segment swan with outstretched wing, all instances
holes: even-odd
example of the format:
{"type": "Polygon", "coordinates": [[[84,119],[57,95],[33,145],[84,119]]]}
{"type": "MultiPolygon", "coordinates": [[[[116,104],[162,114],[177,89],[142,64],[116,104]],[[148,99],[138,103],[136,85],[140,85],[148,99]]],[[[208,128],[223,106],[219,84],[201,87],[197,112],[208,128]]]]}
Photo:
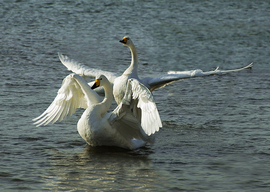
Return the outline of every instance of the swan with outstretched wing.
{"type": "MultiPolygon", "coordinates": [[[[151,91],[161,88],[173,82],[185,79],[192,78],[208,76],[213,75],[219,75],[234,72],[238,72],[243,70],[252,68],[253,63],[250,64],[242,68],[229,70],[221,70],[217,69],[213,71],[209,71],[205,72],[199,69],[187,71],[170,71],[165,74],[161,76],[152,78],[153,77],[147,77],[140,79],[137,72],[138,66],[138,57],[137,52],[135,46],[129,37],[125,37],[119,41],[130,49],[132,58],[130,66],[127,68],[123,74],[120,74],[92,68],[88,66],[82,64],[72,59],[70,59],[66,56],[60,53],[58,54],[60,60],[62,64],[66,66],[68,70],[72,71],[84,77],[95,77],[99,74],[104,74],[112,84],[119,84],[115,80],[120,77],[129,76],[129,78],[134,78],[143,84],[151,91]]],[[[113,87],[116,91],[116,89],[121,90],[114,92],[114,96],[117,102],[120,103],[124,93],[119,94],[115,95],[116,92],[123,92],[123,87],[118,85],[113,87]]]]}
{"type": "MultiPolygon", "coordinates": [[[[221,70],[217,69],[213,71],[204,72],[200,69],[188,71],[169,71],[168,73],[158,77],[152,78],[153,77],[148,77],[140,79],[138,75],[138,57],[137,52],[135,46],[129,37],[124,37],[120,42],[129,48],[131,52],[131,62],[130,66],[126,69],[122,75],[115,73],[91,68],[86,66],[71,59],[59,53],[59,57],[62,63],[70,70],[84,77],[93,77],[100,73],[105,74],[113,85],[113,93],[116,103],[120,104],[125,96],[128,85],[128,81],[131,79],[135,79],[141,84],[148,88],[151,92],[155,90],[163,87],[173,82],[185,79],[199,77],[214,75],[223,74],[233,72],[237,72],[246,69],[251,68],[253,64],[252,63],[247,66],[243,68],[231,70],[221,70]]],[[[141,108],[138,107],[137,103],[133,103],[125,110],[131,111],[136,114],[137,119],[143,124],[143,116],[141,116],[141,108]]],[[[143,130],[149,135],[155,132],[155,129],[149,132],[148,128],[143,130]]],[[[158,130],[157,126],[156,132],[158,130]]]]}
{"type": "Polygon", "coordinates": [[[85,110],[78,122],[77,128],[80,135],[90,146],[116,146],[128,149],[135,149],[153,141],[153,136],[150,137],[148,133],[152,133],[161,127],[161,121],[151,93],[146,87],[141,84],[135,79],[131,79],[127,82],[129,89],[126,90],[124,100],[116,108],[113,112],[108,112],[113,100],[112,86],[108,80],[104,75],[97,76],[95,82],[91,88],[81,76],[76,74],[69,74],[63,81],[61,88],[59,89],[56,97],[50,106],[38,117],[33,120],[37,126],[46,125],[51,122],[62,121],[66,116],[74,114],[77,108],[84,108],[85,110]],[[130,108],[131,103],[137,103],[144,117],[142,127],[141,123],[130,110],[126,110],[125,108],[130,108]],[[105,93],[104,100],[92,89],[103,86],[105,93]]]}

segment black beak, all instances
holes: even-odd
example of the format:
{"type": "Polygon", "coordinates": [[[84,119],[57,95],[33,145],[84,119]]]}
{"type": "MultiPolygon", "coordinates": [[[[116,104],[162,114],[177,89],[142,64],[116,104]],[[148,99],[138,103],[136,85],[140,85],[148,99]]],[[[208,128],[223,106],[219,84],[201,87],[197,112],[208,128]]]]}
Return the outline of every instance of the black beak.
{"type": "Polygon", "coordinates": [[[94,89],[98,87],[95,82],[91,88],[92,89],[94,89]]]}
{"type": "Polygon", "coordinates": [[[118,41],[124,44],[127,44],[123,41],[125,40],[122,40],[118,41]]]}

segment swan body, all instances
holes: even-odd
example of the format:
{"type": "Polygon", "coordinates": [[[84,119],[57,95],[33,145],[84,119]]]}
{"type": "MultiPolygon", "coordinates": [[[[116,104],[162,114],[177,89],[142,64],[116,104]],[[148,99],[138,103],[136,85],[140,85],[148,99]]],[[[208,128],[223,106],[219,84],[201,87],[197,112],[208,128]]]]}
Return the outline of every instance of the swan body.
{"type": "MultiPolygon", "coordinates": [[[[77,124],[77,129],[81,137],[91,146],[116,146],[128,149],[135,149],[143,146],[147,143],[153,143],[153,136],[149,137],[142,128],[140,121],[135,117],[133,113],[124,108],[128,108],[133,99],[138,99],[139,103],[141,102],[142,108],[144,107],[149,108],[149,106],[154,108],[157,113],[156,120],[154,121],[160,120],[155,104],[152,100],[150,91],[148,90],[135,79],[130,79],[128,82],[128,88],[125,93],[123,102],[118,105],[114,111],[108,112],[113,100],[112,86],[106,77],[103,75],[98,75],[92,88],[103,86],[105,92],[105,96],[103,100],[87,83],[80,75],[74,74],[69,74],[63,81],[61,88],[60,88],[56,97],[50,106],[38,117],[33,120],[37,126],[45,125],[49,123],[63,120],[67,115],[71,115],[75,112],[77,108],[84,108],[85,110],[82,115],[77,124]],[[144,90],[147,94],[141,94],[144,90]],[[146,96],[142,102],[142,96],[146,96]]],[[[144,114],[146,118],[152,114],[144,114]]],[[[152,125],[152,122],[150,122],[144,126],[152,125]]]]}

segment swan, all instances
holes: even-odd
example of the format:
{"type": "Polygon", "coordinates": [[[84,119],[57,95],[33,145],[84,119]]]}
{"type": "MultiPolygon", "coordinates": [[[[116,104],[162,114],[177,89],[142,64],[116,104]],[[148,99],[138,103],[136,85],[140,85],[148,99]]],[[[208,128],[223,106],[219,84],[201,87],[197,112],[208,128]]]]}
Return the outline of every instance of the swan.
{"type": "MultiPolygon", "coordinates": [[[[212,71],[207,71],[205,72],[199,69],[186,71],[169,71],[165,74],[157,77],[146,77],[142,79],[139,78],[137,70],[138,68],[138,55],[135,46],[132,41],[128,36],[125,36],[120,42],[129,48],[131,52],[131,62],[129,67],[125,70],[123,74],[120,74],[113,72],[106,71],[89,67],[74,60],[65,55],[58,53],[59,58],[62,63],[68,70],[80,75],[83,77],[96,77],[97,74],[104,74],[112,84],[115,84],[115,80],[123,75],[130,73],[130,77],[137,79],[141,83],[145,85],[150,91],[153,91],[166,86],[167,85],[180,80],[191,78],[201,77],[213,75],[220,75],[233,72],[238,72],[247,69],[251,69],[253,66],[253,62],[246,66],[238,69],[226,70],[219,70],[219,67],[212,71]]],[[[118,88],[121,91],[113,91],[116,92],[122,92],[119,96],[114,95],[116,101],[120,102],[123,95],[123,89],[118,88]]],[[[113,89],[117,89],[115,85],[113,89]]],[[[90,82],[91,85],[94,82],[90,82]]]]}
{"type": "MultiPolygon", "coordinates": [[[[113,100],[112,87],[106,76],[102,75],[97,76],[95,82],[91,88],[84,79],[79,75],[74,73],[69,75],[64,79],[61,87],[58,91],[58,93],[54,100],[44,113],[32,120],[36,126],[46,125],[51,122],[61,121],[68,115],[70,116],[75,113],[77,108],[84,108],[85,110],[82,115],[77,124],[77,129],[81,137],[91,146],[115,146],[133,150],[143,146],[147,143],[153,143],[153,136],[149,137],[142,128],[137,118],[129,111],[124,108],[130,104],[131,100],[137,99],[141,108],[150,108],[150,110],[144,110],[143,118],[148,118],[152,115],[147,112],[152,110],[156,111],[154,120],[161,122],[158,112],[151,93],[145,86],[141,84],[135,79],[131,79],[127,82],[128,86],[122,101],[113,112],[108,112],[113,100]],[[103,100],[93,89],[101,86],[104,88],[105,96],[103,100]]],[[[150,126],[154,123],[152,122],[145,120],[143,121],[147,122],[146,126],[150,126]]]]}
{"type": "MultiPolygon", "coordinates": [[[[223,74],[231,72],[235,72],[250,68],[252,67],[253,63],[252,63],[245,67],[239,69],[229,70],[220,70],[217,68],[213,71],[204,72],[200,69],[188,71],[170,71],[166,74],[155,78],[150,77],[146,77],[141,80],[138,76],[138,55],[135,46],[132,41],[129,37],[125,36],[120,42],[129,48],[131,53],[131,61],[130,66],[126,69],[122,75],[97,69],[90,68],[67,57],[60,53],[58,55],[60,60],[69,70],[74,72],[84,77],[94,77],[96,74],[101,73],[105,74],[113,85],[113,92],[114,98],[117,104],[120,104],[125,94],[125,91],[127,87],[127,83],[130,78],[135,79],[149,89],[151,92],[155,90],[163,87],[169,84],[182,79],[192,78],[212,75],[223,74]]],[[[141,116],[140,114],[143,109],[138,107],[136,101],[133,101],[129,106],[131,107],[127,110],[132,110],[136,117],[140,120],[141,116]]],[[[160,126],[156,124],[156,125],[151,127],[149,130],[142,126],[146,134],[150,135],[158,131],[160,126]]]]}
{"type": "MultiPolygon", "coordinates": [[[[247,69],[252,67],[253,63],[252,63],[245,67],[239,69],[229,70],[219,70],[219,66],[213,71],[204,72],[200,69],[188,71],[168,71],[167,74],[154,78],[150,77],[146,77],[142,79],[139,78],[137,73],[138,65],[138,57],[137,52],[135,46],[132,41],[129,37],[125,36],[122,40],[120,40],[121,43],[126,46],[130,49],[131,55],[132,57],[130,66],[128,67],[122,75],[114,80],[114,85],[119,83],[119,79],[128,74],[130,78],[135,78],[140,82],[143,84],[151,91],[161,88],[173,82],[184,79],[198,77],[213,75],[229,73],[230,72],[237,72],[242,70],[247,69]]],[[[119,91],[118,91],[114,87],[114,96],[118,96],[116,92],[123,92],[123,90],[119,91]]],[[[115,99],[119,101],[120,101],[123,94],[118,94],[119,96],[115,99]]]]}

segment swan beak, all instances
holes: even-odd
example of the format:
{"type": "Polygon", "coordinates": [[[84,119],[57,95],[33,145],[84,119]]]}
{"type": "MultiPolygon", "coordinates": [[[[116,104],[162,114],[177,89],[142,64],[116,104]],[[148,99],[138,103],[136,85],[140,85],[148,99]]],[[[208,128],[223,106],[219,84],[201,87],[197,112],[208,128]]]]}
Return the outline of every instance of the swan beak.
{"type": "Polygon", "coordinates": [[[94,89],[100,86],[100,80],[98,79],[96,79],[95,82],[91,88],[92,89],[94,89]]]}
{"type": "Polygon", "coordinates": [[[125,40],[122,40],[118,41],[124,44],[127,44],[123,41],[125,40]]]}
{"type": "Polygon", "coordinates": [[[124,44],[126,44],[128,40],[128,38],[124,37],[123,39],[118,42],[120,42],[124,44]]]}

